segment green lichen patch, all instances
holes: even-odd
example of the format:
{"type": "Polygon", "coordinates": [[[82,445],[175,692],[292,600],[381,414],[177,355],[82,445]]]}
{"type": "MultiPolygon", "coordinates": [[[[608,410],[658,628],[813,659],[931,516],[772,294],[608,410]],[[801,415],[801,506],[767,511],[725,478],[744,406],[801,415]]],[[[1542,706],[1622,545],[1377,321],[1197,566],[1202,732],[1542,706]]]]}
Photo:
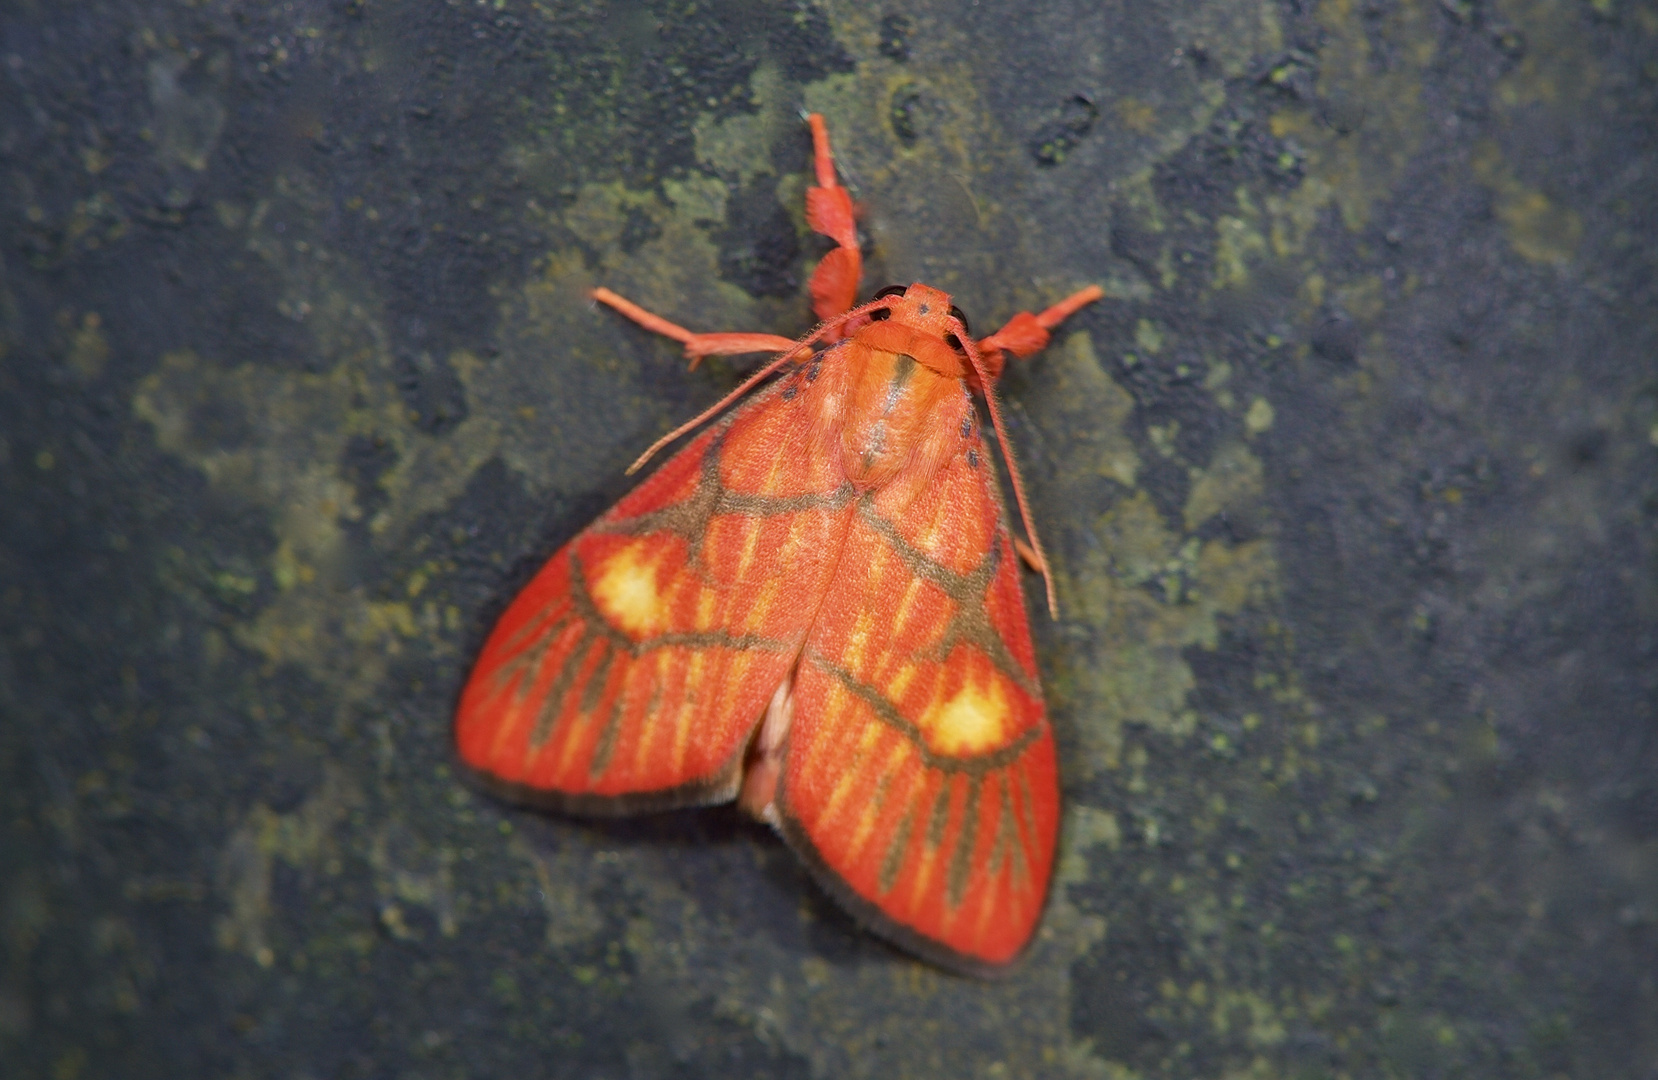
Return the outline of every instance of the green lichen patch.
{"type": "Polygon", "coordinates": [[[302,873],[339,875],[343,872],[342,853],[336,832],[344,816],[363,799],[348,776],[337,769],[328,769],[318,790],[300,805],[282,814],[257,802],[231,834],[220,856],[219,879],[227,910],[214,924],[215,941],[221,948],[242,953],[263,968],[271,968],[277,961],[269,925],[272,915],[272,875],[277,862],[302,873]]]}

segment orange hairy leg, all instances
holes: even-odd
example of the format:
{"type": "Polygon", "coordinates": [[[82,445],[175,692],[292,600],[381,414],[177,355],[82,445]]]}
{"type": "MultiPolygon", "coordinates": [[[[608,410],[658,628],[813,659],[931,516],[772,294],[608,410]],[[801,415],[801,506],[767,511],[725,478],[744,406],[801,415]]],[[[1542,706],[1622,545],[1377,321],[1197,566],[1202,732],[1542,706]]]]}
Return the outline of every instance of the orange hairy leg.
{"type": "MultiPolygon", "coordinates": [[[[836,241],[837,246],[821,260],[808,283],[815,315],[822,321],[834,320],[853,308],[862,271],[861,254],[857,245],[854,206],[848,191],[837,183],[826,125],[818,113],[808,117],[813,139],[816,185],[807,189],[807,221],[814,230],[836,241]]],[[[607,288],[597,287],[590,294],[595,301],[606,304],[647,329],[682,343],[693,370],[706,356],[785,351],[796,345],[794,340],[768,334],[736,332],[697,333],[684,328],[625,299],[607,288]]],[[[836,324],[825,340],[839,341],[841,324],[836,324]]]]}
{"type": "MultiPolygon", "coordinates": [[[[778,829],[834,896],[876,931],[944,966],[987,974],[1004,968],[1031,939],[1047,897],[1059,817],[1057,771],[1017,569],[1023,542],[1013,538],[971,394],[983,392],[1029,537],[1027,558],[1048,576],[993,390],[1005,352],[1029,356],[1057,323],[1100,295],[1086,288],[1038,315],[1021,314],[980,344],[944,293],[917,283],[853,308],[851,291],[812,333],[794,343],[768,335],[697,335],[601,289],[595,299],[705,355],[762,348],[780,354],[716,406],[645,453],[735,406],[550,559],[492,630],[462,694],[454,728],[460,758],[500,792],[580,813],[613,814],[730,800],[778,829]]],[[[835,181],[822,118],[812,117],[817,178],[808,219],[856,258],[852,203],[835,181]]]]}
{"type": "Polygon", "coordinates": [[[1018,312],[1001,329],[977,342],[992,380],[998,377],[1004,366],[1006,352],[1024,359],[1045,348],[1051,337],[1052,330],[1083,307],[1104,297],[1104,290],[1095,284],[1080,290],[1040,313],[1018,312]]]}
{"type": "Polygon", "coordinates": [[[856,238],[855,209],[849,193],[837,183],[827,127],[821,115],[815,113],[808,116],[814,146],[814,171],[817,184],[807,190],[807,221],[811,228],[835,241],[837,246],[825,255],[812,275],[809,286],[814,312],[820,320],[830,320],[853,308],[862,271],[861,255],[856,238]]]}
{"type": "Polygon", "coordinates": [[[794,340],[770,334],[736,332],[694,333],[629,301],[606,288],[597,287],[590,294],[595,301],[606,304],[650,331],[682,342],[692,370],[707,356],[773,352],[789,349],[795,344],[794,340]]]}

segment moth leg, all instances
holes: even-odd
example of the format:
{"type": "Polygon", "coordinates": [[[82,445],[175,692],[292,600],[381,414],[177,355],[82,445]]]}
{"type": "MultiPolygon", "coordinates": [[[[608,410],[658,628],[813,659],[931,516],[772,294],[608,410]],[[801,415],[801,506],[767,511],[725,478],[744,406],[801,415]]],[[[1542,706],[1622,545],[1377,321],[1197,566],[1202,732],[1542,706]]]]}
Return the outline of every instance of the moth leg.
{"type": "Polygon", "coordinates": [[[1013,535],[1012,541],[1016,551],[1025,565],[1034,572],[1043,572],[1046,564],[1039,552],[1023,539],[1013,535]]]}
{"type": "Polygon", "coordinates": [[[771,334],[731,332],[715,333],[694,333],[631,302],[604,287],[597,287],[590,293],[593,299],[610,307],[648,330],[681,342],[693,370],[707,356],[782,352],[794,347],[794,340],[771,334]]]}
{"type": "Polygon", "coordinates": [[[1083,307],[1102,298],[1105,292],[1096,284],[1076,292],[1038,314],[1018,312],[1000,330],[976,342],[988,365],[992,379],[999,375],[1004,366],[1007,352],[1024,359],[1045,348],[1050,339],[1052,330],[1083,307]]]}
{"type": "MultiPolygon", "coordinates": [[[[806,191],[806,213],[808,223],[813,230],[835,241],[837,246],[825,255],[812,274],[809,285],[815,316],[823,322],[849,311],[854,306],[862,269],[856,231],[854,206],[848,190],[838,184],[826,124],[822,116],[815,113],[807,117],[814,143],[814,170],[817,183],[806,191]]],[[[843,327],[838,333],[827,336],[826,340],[837,340],[851,328],[843,327]]]]}

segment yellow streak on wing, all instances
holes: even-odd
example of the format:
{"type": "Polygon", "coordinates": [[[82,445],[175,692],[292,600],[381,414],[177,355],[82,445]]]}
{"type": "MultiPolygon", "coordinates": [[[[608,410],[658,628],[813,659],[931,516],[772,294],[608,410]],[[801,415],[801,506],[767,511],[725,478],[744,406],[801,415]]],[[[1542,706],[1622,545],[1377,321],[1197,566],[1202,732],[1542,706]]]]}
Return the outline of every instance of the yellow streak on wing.
{"type": "Polygon", "coordinates": [[[885,695],[893,704],[898,704],[909,687],[914,681],[917,675],[917,667],[913,664],[903,664],[888,682],[885,689],[885,695]]]}
{"type": "MultiPolygon", "coordinates": [[[[784,591],[796,588],[799,583],[789,579],[779,572],[773,572],[765,575],[759,587],[759,591],[744,620],[744,629],[749,633],[765,634],[766,621],[775,610],[784,591]]],[[[773,563],[777,568],[799,565],[800,553],[807,547],[803,535],[807,524],[798,514],[791,525],[789,535],[773,552],[773,563]]]]}
{"type": "Polygon", "coordinates": [[[866,609],[859,612],[858,618],[850,635],[845,650],[843,664],[850,673],[861,674],[864,670],[864,659],[873,633],[872,618],[870,612],[866,609]]]}
{"type": "Polygon", "coordinates": [[[912,609],[922,587],[922,579],[918,576],[912,576],[896,608],[893,618],[892,639],[897,642],[906,640],[906,625],[912,609]]]}
{"type": "Polygon", "coordinates": [[[717,606],[718,594],[712,589],[699,590],[696,614],[696,629],[700,632],[706,632],[716,627],[717,606]]]}
{"type": "Polygon", "coordinates": [[[557,774],[564,775],[571,768],[576,751],[583,743],[578,737],[586,726],[587,716],[578,710],[570,723],[563,725],[561,735],[563,742],[562,749],[557,760],[557,774]]]}
{"type": "MultiPolygon", "coordinates": [[[[754,552],[756,531],[752,520],[743,517],[735,527],[735,535],[721,535],[717,561],[709,563],[710,574],[716,576],[725,589],[740,585],[744,582],[754,552]]],[[[728,518],[721,518],[722,528],[727,527],[728,518]]]]}
{"type": "MultiPolygon", "coordinates": [[[[636,774],[642,770],[648,757],[649,748],[655,734],[671,721],[668,708],[662,708],[655,716],[647,715],[642,717],[637,729],[637,734],[632,744],[632,770],[636,774]]],[[[663,662],[676,659],[681,655],[679,650],[663,648],[653,651],[659,662],[658,681],[669,677],[668,664],[663,662]]],[[[676,707],[681,711],[687,706],[683,697],[676,707]]]]}
{"type": "Polygon", "coordinates": [[[761,587],[744,620],[744,628],[748,633],[762,634],[766,620],[775,607],[782,584],[780,576],[775,574],[767,577],[761,587]]]}
{"type": "MultiPolygon", "coordinates": [[[[903,766],[913,752],[910,744],[901,740],[895,740],[887,758],[883,775],[877,782],[877,788],[886,787],[886,796],[881,799],[871,798],[863,808],[848,846],[845,860],[848,865],[858,864],[863,848],[868,842],[887,802],[894,797],[891,787],[902,779],[903,766]]],[[[908,798],[908,792],[903,797],[908,798]]]]}
{"type": "Polygon", "coordinates": [[[716,713],[720,717],[730,717],[736,714],[738,699],[744,687],[744,679],[748,672],[748,668],[755,662],[753,652],[741,651],[730,654],[721,668],[720,706],[716,713]]]}
{"type": "Polygon", "coordinates": [[[659,593],[656,577],[660,559],[646,558],[642,541],[620,549],[601,561],[593,570],[591,593],[596,606],[612,623],[636,638],[648,637],[661,632],[667,624],[668,605],[659,593]]]}
{"type": "MultiPolygon", "coordinates": [[[[862,770],[858,767],[869,755],[882,735],[883,729],[879,724],[867,724],[864,728],[857,747],[852,756],[852,762],[841,766],[834,788],[816,817],[820,827],[826,827],[833,819],[843,802],[862,778],[862,770]]],[[[830,705],[834,705],[834,698],[843,692],[837,687],[831,692],[830,705]]]]}
{"type": "MultiPolygon", "coordinates": [[[[910,902],[912,909],[922,904],[925,900],[930,882],[939,860],[940,849],[923,841],[917,870],[910,889],[911,897],[910,902]]],[[[924,820],[919,824],[924,833],[931,827],[932,808],[929,806],[923,816],[924,820]]],[[[946,778],[943,783],[946,789],[950,781],[946,778]]],[[[949,811],[946,803],[946,816],[949,811]]]]}
{"type": "Polygon", "coordinates": [[[496,729],[495,734],[490,746],[489,760],[493,762],[499,759],[503,750],[511,739],[518,734],[524,724],[525,715],[528,711],[524,704],[525,698],[520,695],[508,695],[510,703],[503,708],[503,716],[496,729]]]}
{"type": "MultiPolygon", "coordinates": [[[[558,758],[557,770],[562,775],[572,768],[577,750],[591,749],[593,745],[586,737],[594,716],[577,705],[568,724],[562,725],[563,746],[558,758]]],[[[588,675],[588,682],[607,673],[605,666],[599,663],[588,675]]],[[[579,667],[587,662],[587,656],[571,657],[566,663],[576,663],[579,667]]],[[[574,680],[570,691],[565,700],[573,702],[581,700],[575,693],[574,680]]],[[[585,697],[585,687],[581,697],[585,697]]]]}
{"type": "MultiPolygon", "coordinates": [[[[583,631],[579,625],[543,645],[543,655],[532,670],[517,676],[511,685],[499,694],[496,699],[505,698],[509,703],[501,707],[503,714],[491,743],[489,761],[498,760],[506,746],[525,728],[531,726],[530,691],[541,680],[546,657],[562,648],[564,640],[569,637],[579,638],[583,631]]],[[[556,676],[546,679],[549,686],[556,676]]]]}
{"type": "Polygon", "coordinates": [[[923,845],[918,867],[910,892],[910,904],[913,909],[925,902],[929,885],[938,861],[938,852],[923,845]]]}
{"type": "Polygon", "coordinates": [[[917,549],[921,551],[929,558],[941,563],[949,564],[946,555],[946,544],[937,542],[950,540],[952,533],[946,524],[945,519],[953,509],[952,500],[942,498],[934,500],[932,507],[932,519],[925,529],[918,530],[912,542],[917,549]]]}
{"type": "Polygon", "coordinates": [[[748,580],[750,571],[758,555],[760,534],[760,522],[758,518],[746,517],[742,519],[742,550],[732,580],[738,584],[748,580]]]}
{"type": "MultiPolygon", "coordinates": [[[[742,554],[739,560],[734,580],[741,582],[747,580],[749,571],[759,553],[761,519],[749,517],[743,520],[745,536],[742,554]]],[[[757,490],[760,494],[777,491],[777,478],[793,465],[794,459],[787,455],[778,455],[773,457],[763,481],[757,490]]]]}
{"type": "MultiPolygon", "coordinates": [[[[923,579],[918,575],[905,572],[907,582],[901,597],[894,611],[890,634],[893,642],[908,642],[912,637],[908,624],[923,587],[923,579]]],[[[945,500],[938,500],[933,509],[933,520],[916,544],[920,548],[927,537],[938,535],[944,527],[943,518],[948,509],[945,500]]],[[[894,702],[902,692],[901,687],[888,694],[894,702]]],[[[911,649],[912,653],[921,651],[918,646],[911,649]]],[[[906,676],[902,685],[907,686],[909,680],[906,676]]],[[[890,655],[895,657],[899,654],[896,649],[890,655]]]]}
{"type": "Polygon", "coordinates": [[[671,577],[667,583],[667,589],[660,594],[660,610],[663,614],[661,630],[676,629],[684,618],[686,607],[694,608],[698,600],[705,591],[695,575],[690,573],[681,573],[671,577]]]}
{"type": "Polygon", "coordinates": [[[920,725],[929,745],[939,753],[967,756],[990,750],[1007,742],[1010,713],[1008,696],[999,678],[992,677],[986,690],[970,681],[947,701],[934,704],[922,719],[920,725]]]}
{"type": "MultiPolygon", "coordinates": [[[[697,650],[690,653],[689,666],[685,679],[686,693],[685,698],[674,719],[672,755],[673,773],[677,776],[681,776],[693,726],[692,722],[693,710],[708,693],[706,669],[708,665],[706,653],[697,650]]],[[[662,725],[649,725],[647,731],[658,729],[662,725]]]]}
{"type": "Polygon", "coordinates": [[[793,469],[796,460],[792,455],[784,454],[779,454],[772,457],[764,481],[756,491],[761,494],[773,495],[782,487],[777,482],[779,478],[785,476],[793,469]]]}
{"type": "Polygon", "coordinates": [[[974,924],[974,934],[977,939],[982,940],[998,909],[1000,901],[1000,892],[993,881],[978,889],[980,909],[974,924]]]}

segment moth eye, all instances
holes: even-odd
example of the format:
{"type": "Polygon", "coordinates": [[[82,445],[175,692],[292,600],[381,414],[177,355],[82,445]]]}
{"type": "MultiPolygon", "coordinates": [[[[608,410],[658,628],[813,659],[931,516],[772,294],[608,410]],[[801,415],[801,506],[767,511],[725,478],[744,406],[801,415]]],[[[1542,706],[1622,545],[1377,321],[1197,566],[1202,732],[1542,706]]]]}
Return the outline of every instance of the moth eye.
{"type": "Polygon", "coordinates": [[[967,318],[958,306],[952,305],[949,310],[949,315],[960,322],[964,331],[970,335],[971,331],[967,318]]]}
{"type": "MultiPolygon", "coordinates": [[[[908,286],[890,285],[877,291],[871,298],[871,302],[890,296],[901,296],[905,294],[908,286]]],[[[891,314],[890,309],[882,309],[870,313],[870,320],[879,321],[889,319],[891,314]]]]}

